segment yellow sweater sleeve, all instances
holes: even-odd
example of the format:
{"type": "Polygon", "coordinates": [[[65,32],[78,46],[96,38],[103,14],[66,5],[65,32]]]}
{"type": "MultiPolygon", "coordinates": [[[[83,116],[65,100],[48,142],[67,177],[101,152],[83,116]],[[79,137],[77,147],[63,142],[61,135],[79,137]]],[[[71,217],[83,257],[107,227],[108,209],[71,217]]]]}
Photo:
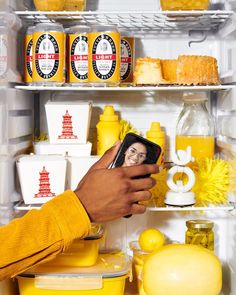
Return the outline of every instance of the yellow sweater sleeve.
{"type": "Polygon", "coordinates": [[[7,225],[0,228],[0,280],[12,277],[36,264],[53,259],[57,255],[65,250],[75,238],[82,238],[88,235],[91,226],[89,218],[84,208],[77,197],[73,192],[69,190],[49,201],[38,210],[31,210],[21,218],[17,218],[13,220],[7,225]]]}

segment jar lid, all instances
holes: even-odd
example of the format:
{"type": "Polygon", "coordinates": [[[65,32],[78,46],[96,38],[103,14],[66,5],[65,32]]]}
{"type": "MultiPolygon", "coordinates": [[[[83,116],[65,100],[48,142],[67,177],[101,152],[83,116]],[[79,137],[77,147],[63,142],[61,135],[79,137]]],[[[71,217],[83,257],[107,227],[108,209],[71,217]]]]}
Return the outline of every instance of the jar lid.
{"type": "Polygon", "coordinates": [[[104,232],[104,229],[102,225],[100,224],[93,223],[91,226],[91,229],[88,236],[83,239],[86,240],[94,240],[99,239],[103,236],[104,232]]]}
{"type": "Polygon", "coordinates": [[[186,221],[186,226],[191,229],[212,229],[214,225],[215,224],[211,221],[207,220],[188,220],[190,221],[186,221]]]}
{"type": "Polygon", "coordinates": [[[186,92],[183,94],[183,98],[184,102],[199,102],[206,101],[208,100],[207,95],[205,92],[186,92]]]}

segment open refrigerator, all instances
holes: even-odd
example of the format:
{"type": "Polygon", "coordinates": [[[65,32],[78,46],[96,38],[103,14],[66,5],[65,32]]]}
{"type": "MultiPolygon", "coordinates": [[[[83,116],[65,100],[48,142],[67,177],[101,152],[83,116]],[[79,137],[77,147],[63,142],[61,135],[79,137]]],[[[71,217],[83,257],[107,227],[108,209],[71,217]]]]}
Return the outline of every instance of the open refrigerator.
{"type": "MultiPolygon", "coordinates": [[[[35,10],[31,1],[10,1],[2,5],[0,32],[0,75],[1,79],[0,98],[0,224],[5,224],[15,217],[34,207],[23,203],[16,171],[16,158],[21,154],[31,153],[32,137],[48,132],[44,105],[47,101],[80,100],[93,100],[93,105],[89,135],[90,141],[94,143],[96,126],[103,107],[108,104],[112,105],[122,118],[129,121],[144,135],[152,122],[159,121],[165,130],[167,141],[165,160],[171,163],[175,142],[175,131],[176,123],[182,104],[182,93],[203,91],[207,94],[210,112],[214,115],[216,127],[216,149],[221,158],[231,161],[236,157],[236,136],[235,131],[236,107],[236,5],[234,0],[224,1],[212,0],[210,9],[206,11],[183,11],[167,12],[161,11],[159,1],[155,0],[140,1],[128,0],[107,0],[87,1],[86,12],[40,12],[35,10]],[[212,86],[203,86],[115,87],[98,87],[60,86],[28,86],[22,83],[23,59],[23,40],[27,26],[48,20],[60,22],[67,28],[74,21],[84,24],[116,24],[118,28],[130,31],[135,38],[135,58],[149,56],[164,59],[175,58],[179,55],[209,55],[217,58],[222,85],[212,86]]],[[[150,206],[145,214],[127,219],[122,219],[106,224],[106,240],[102,248],[119,248],[130,255],[129,242],[136,240],[142,229],[155,227],[162,231],[170,240],[183,243],[185,236],[185,221],[192,219],[209,219],[214,221],[215,243],[215,252],[223,264],[223,286],[221,295],[236,295],[236,206],[236,188],[229,193],[229,202],[222,206],[199,208],[181,208],[165,207],[161,208],[150,206]]],[[[0,286],[0,294],[13,294],[17,291],[3,282],[0,286]]],[[[135,287],[127,282],[126,294],[136,294],[135,287]]]]}

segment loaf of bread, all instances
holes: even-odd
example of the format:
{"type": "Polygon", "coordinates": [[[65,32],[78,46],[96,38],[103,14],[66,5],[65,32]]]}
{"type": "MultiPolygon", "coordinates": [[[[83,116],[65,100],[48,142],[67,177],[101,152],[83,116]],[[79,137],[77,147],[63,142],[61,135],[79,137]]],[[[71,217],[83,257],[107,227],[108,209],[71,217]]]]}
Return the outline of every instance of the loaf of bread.
{"type": "Polygon", "coordinates": [[[176,84],[177,82],[177,74],[176,76],[177,70],[177,60],[170,60],[164,59],[166,60],[161,60],[162,72],[163,77],[166,82],[167,80],[166,84],[176,84]]]}
{"type": "Polygon", "coordinates": [[[218,72],[217,60],[213,57],[209,56],[190,56],[182,55],[178,57],[176,74],[177,78],[177,84],[182,85],[216,85],[220,84],[218,72]]]}
{"type": "Polygon", "coordinates": [[[163,79],[160,59],[156,58],[144,57],[146,58],[138,58],[136,61],[134,73],[134,85],[156,85],[165,84],[165,82],[163,79]]]}

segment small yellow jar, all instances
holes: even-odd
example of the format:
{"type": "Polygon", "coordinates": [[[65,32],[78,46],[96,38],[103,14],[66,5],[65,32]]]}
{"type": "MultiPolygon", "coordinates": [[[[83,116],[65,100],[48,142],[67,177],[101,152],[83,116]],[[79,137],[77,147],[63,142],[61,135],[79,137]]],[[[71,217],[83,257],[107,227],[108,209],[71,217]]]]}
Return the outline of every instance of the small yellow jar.
{"type": "Polygon", "coordinates": [[[186,222],[187,229],[185,237],[185,243],[187,244],[191,244],[200,245],[210,250],[214,251],[214,233],[213,231],[214,223],[208,220],[190,220],[186,222]]]}

